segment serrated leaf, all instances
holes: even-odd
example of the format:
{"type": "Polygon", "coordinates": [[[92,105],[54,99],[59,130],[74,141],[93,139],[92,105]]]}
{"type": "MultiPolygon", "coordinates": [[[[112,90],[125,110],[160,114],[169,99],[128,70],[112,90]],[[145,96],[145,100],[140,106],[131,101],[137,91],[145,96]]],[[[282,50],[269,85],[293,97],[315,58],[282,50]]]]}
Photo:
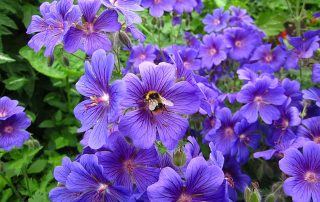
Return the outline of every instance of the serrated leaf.
{"type": "Polygon", "coordinates": [[[4,165],[4,171],[6,175],[6,176],[10,177],[20,175],[22,171],[22,169],[27,167],[32,161],[33,157],[43,148],[41,147],[33,149],[30,149],[25,146],[21,149],[17,149],[13,150],[10,152],[12,158],[13,156],[15,160],[7,162],[4,165]]]}
{"type": "Polygon", "coordinates": [[[27,173],[30,174],[38,173],[42,172],[44,168],[45,168],[47,164],[47,160],[43,159],[39,159],[35,161],[30,165],[30,167],[28,169],[27,173]]]}
{"type": "Polygon", "coordinates": [[[0,53],[0,54],[0,64],[11,62],[12,62],[16,61],[7,55],[2,53],[0,53]]]}
{"type": "Polygon", "coordinates": [[[38,127],[41,128],[51,128],[55,127],[55,122],[52,120],[44,120],[44,121],[40,123],[38,127]]]}
{"type": "Polygon", "coordinates": [[[18,28],[13,20],[3,13],[0,13],[0,25],[5,26],[9,28],[15,29],[19,29],[18,28]]]}
{"type": "Polygon", "coordinates": [[[17,90],[21,89],[28,80],[29,79],[27,79],[23,77],[18,77],[12,76],[14,77],[11,77],[3,81],[3,84],[4,82],[6,88],[9,90],[17,90]]]}
{"type": "Polygon", "coordinates": [[[280,13],[274,13],[266,12],[259,14],[259,15],[256,21],[257,26],[261,29],[269,36],[275,36],[279,34],[280,32],[284,30],[284,23],[287,19],[286,16],[280,13]]]}
{"type": "Polygon", "coordinates": [[[37,191],[37,193],[36,191],[32,197],[28,199],[28,202],[45,202],[49,201],[47,195],[47,193],[41,191],[37,191]]]}
{"type": "Polygon", "coordinates": [[[13,193],[11,189],[9,187],[8,189],[2,190],[1,193],[1,198],[0,202],[8,202],[10,197],[14,194],[13,193]]]}
{"type": "Polygon", "coordinates": [[[71,65],[67,66],[66,67],[63,63],[62,58],[62,50],[58,48],[56,48],[55,55],[55,59],[52,65],[48,66],[48,61],[46,57],[44,57],[44,51],[43,49],[37,53],[34,52],[30,47],[26,46],[21,49],[20,50],[19,52],[21,56],[28,60],[28,61],[35,70],[42,74],[52,78],[59,79],[65,79],[68,75],[74,77],[78,78],[79,77],[83,74],[84,70],[83,65],[83,61],[80,59],[78,57],[82,57],[84,58],[84,53],[80,52],[74,53],[78,55],[79,56],[77,57],[73,56],[70,56],[69,60],[71,65]]]}

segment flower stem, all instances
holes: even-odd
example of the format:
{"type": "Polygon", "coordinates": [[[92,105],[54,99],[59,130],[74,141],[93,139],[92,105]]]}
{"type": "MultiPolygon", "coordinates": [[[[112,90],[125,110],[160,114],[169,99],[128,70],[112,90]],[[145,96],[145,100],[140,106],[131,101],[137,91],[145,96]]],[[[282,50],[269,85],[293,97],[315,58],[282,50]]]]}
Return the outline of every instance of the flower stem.
{"type": "Polygon", "coordinates": [[[23,198],[22,197],[16,188],[15,188],[10,179],[6,178],[3,174],[0,173],[1,176],[8,185],[12,190],[16,196],[19,200],[19,201],[23,201],[23,198]]]}

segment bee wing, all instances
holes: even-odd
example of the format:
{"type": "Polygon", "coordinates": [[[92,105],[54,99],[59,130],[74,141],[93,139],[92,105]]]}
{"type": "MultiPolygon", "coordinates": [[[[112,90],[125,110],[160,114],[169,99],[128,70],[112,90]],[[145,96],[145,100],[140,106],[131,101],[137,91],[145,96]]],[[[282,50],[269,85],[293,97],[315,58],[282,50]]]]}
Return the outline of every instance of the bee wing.
{"type": "Polygon", "coordinates": [[[166,106],[173,106],[174,105],[171,101],[164,99],[166,98],[161,97],[161,99],[162,103],[166,106]]]}
{"type": "Polygon", "coordinates": [[[149,100],[148,103],[149,101],[148,106],[150,111],[151,109],[151,111],[155,110],[155,109],[158,104],[159,103],[155,100],[149,100]]]}

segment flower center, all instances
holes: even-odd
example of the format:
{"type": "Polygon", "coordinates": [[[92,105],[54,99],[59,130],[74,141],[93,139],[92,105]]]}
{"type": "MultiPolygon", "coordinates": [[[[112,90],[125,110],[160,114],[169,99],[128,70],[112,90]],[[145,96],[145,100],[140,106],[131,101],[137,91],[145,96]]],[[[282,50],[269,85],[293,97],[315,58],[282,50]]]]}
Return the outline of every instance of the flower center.
{"type": "Polygon", "coordinates": [[[95,32],[94,29],[94,25],[95,24],[86,22],[84,25],[84,32],[88,35],[94,32],[95,32]]]}
{"type": "Polygon", "coordinates": [[[218,51],[214,48],[212,48],[209,50],[209,54],[212,56],[216,54],[217,52],[218,51]]]}
{"type": "Polygon", "coordinates": [[[7,126],[5,127],[4,128],[4,132],[10,134],[13,132],[13,127],[11,126],[7,126]]]}
{"type": "Polygon", "coordinates": [[[263,98],[261,96],[257,96],[254,98],[254,102],[256,102],[259,106],[262,102],[263,104],[263,98]]]}
{"type": "Polygon", "coordinates": [[[283,119],[282,121],[282,125],[283,129],[287,129],[289,125],[289,121],[287,119],[283,119]]]}
{"type": "Polygon", "coordinates": [[[177,201],[178,202],[192,202],[192,197],[191,196],[184,193],[182,193],[177,201]]]}
{"type": "Polygon", "coordinates": [[[7,116],[7,115],[6,111],[2,111],[1,113],[0,111],[0,118],[7,116]]]}
{"type": "Polygon", "coordinates": [[[214,25],[219,25],[221,22],[219,19],[214,19],[214,25]]]}
{"type": "Polygon", "coordinates": [[[314,142],[318,144],[320,144],[320,136],[315,136],[313,139],[314,142]]]}
{"type": "Polygon", "coordinates": [[[229,136],[227,137],[233,136],[234,132],[232,128],[231,127],[227,127],[229,128],[226,128],[224,132],[225,136],[229,136]]]}
{"type": "Polygon", "coordinates": [[[110,2],[112,5],[116,5],[114,4],[118,1],[116,0],[110,0],[110,2]]]}
{"type": "Polygon", "coordinates": [[[134,169],[135,169],[136,165],[134,163],[131,159],[124,161],[123,165],[125,170],[131,175],[132,174],[134,169]]]}
{"type": "Polygon", "coordinates": [[[230,186],[233,188],[235,187],[235,183],[232,176],[228,173],[226,171],[225,176],[225,180],[226,178],[227,182],[229,185],[230,186]]]}
{"type": "Polygon", "coordinates": [[[106,184],[100,184],[98,190],[96,190],[100,193],[101,193],[105,192],[108,188],[108,185],[106,184]]]}
{"type": "Polygon", "coordinates": [[[109,105],[110,103],[110,98],[109,94],[104,93],[103,96],[99,97],[95,96],[91,96],[90,98],[92,101],[93,102],[89,105],[84,106],[87,108],[87,109],[98,105],[98,104],[102,103],[106,105],[109,105]]]}
{"type": "Polygon", "coordinates": [[[139,55],[139,59],[141,60],[145,60],[146,58],[146,54],[143,53],[139,55]]]}
{"type": "Polygon", "coordinates": [[[188,61],[186,61],[183,63],[185,68],[190,69],[191,65],[188,61]]]}
{"type": "Polygon", "coordinates": [[[236,40],[238,41],[235,41],[235,46],[239,48],[242,47],[242,42],[240,40],[236,40]]]}
{"type": "Polygon", "coordinates": [[[268,54],[265,58],[266,62],[270,63],[273,59],[273,56],[270,54],[268,54]]]}
{"type": "Polygon", "coordinates": [[[304,180],[305,180],[310,183],[314,183],[318,182],[318,178],[316,173],[309,171],[304,175],[304,180]]]}
{"type": "Polygon", "coordinates": [[[155,5],[156,4],[158,4],[162,1],[160,0],[154,0],[155,5]]]}

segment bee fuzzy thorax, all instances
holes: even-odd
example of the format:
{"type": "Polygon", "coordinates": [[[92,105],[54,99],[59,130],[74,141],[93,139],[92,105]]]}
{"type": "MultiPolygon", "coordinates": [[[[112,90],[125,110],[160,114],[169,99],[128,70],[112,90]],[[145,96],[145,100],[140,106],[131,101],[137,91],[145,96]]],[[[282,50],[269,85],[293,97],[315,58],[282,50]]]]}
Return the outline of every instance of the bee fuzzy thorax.
{"type": "Polygon", "coordinates": [[[153,112],[159,112],[164,110],[165,108],[165,106],[173,106],[173,103],[170,101],[162,97],[158,92],[154,91],[151,91],[147,93],[145,97],[145,100],[147,104],[148,109],[153,112]]]}

